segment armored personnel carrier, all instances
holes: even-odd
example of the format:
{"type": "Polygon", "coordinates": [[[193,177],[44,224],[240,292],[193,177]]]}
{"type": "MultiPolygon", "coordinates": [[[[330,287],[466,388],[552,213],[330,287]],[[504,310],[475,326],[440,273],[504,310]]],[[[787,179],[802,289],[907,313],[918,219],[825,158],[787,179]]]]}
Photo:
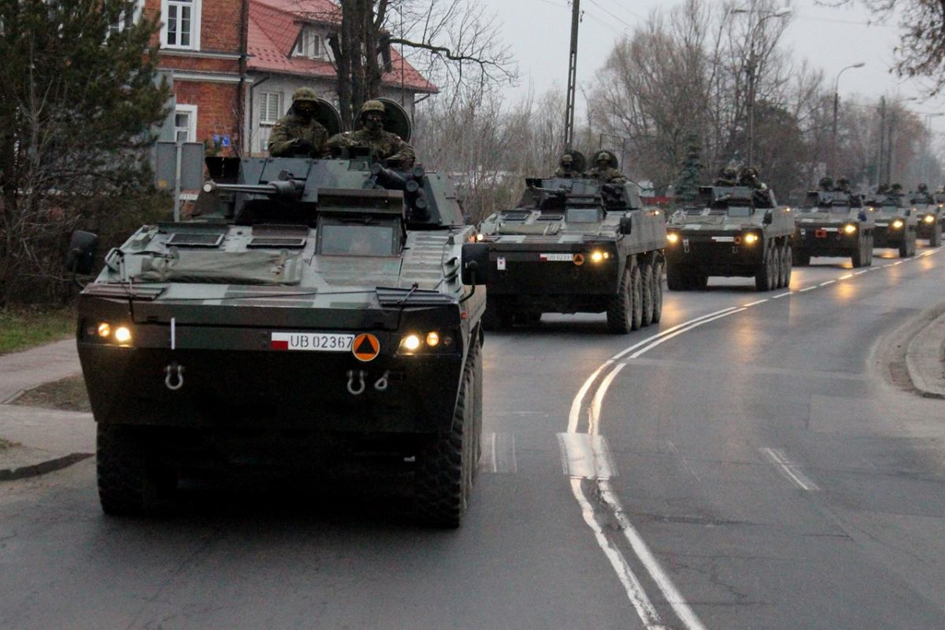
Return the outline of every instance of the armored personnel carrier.
{"type": "Polygon", "coordinates": [[[898,248],[900,257],[910,257],[915,255],[917,247],[917,214],[904,196],[900,194],[879,194],[866,201],[866,205],[872,209],[875,223],[874,236],[874,248],[898,248]]]}
{"type": "Polygon", "coordinates": [[[794,264],[798,266],[808,266],[812,256],[841,257],[851,257],[854,268],[870,266],[872,262],[874,221],[871,213],[863,205],[861,197],[844,191],[827,191],[817,190],[808,193],[803,207],[797,209],[795,216],[797,228],[794,238],[794,264]]]}
{"type": "Polygon", "coordinates": [[[928,239],[929,247],[936,247],[942,244],[943,225],[945,227],[945,213],[943,209],[945,205],[936,201],[931,195],[919,192],[911,199],[917,215],[917,238],[928,239]]]}
{"type": "Polygon", "coordinates": [[[787,209],[778,207],[772,191],[740,186],[701,186],[697,200],[690,206],[680,209],[671,216],[668,224],[667,271],[668,288],[675,291],[704,289],[710,276],[733,276],[754,277],[757,291],[766,291],[788,286],[791,280],[793,239],[795,230],[794,220],[787,209]]]}
{"type": "Polygon", "coordinates": [[[480,225],[480,237],[490,248],[487,319],[491,326],[507,327],[516,322],[535,322],[545,313],[606,312],[608,327],[613,333],[627,333],[660,320],[662,311],[663,249],[666,243],[665,221],[660,210],[643,208],[636,186],[629,183],[602,183],[595,180],[552,177],[528,179],[523,197],[517,208],[494,213],[480,225]]]}
{"type": "MultiPolygon", "coordinates": [[[[197,206],[205,212],[197,221],[143,226],[118,248],[107,253],[104,270],[81,292],[78,305],[78,350],[97,428],[98,484],[102,510],[111,515],[146,513],[174,490],[181,476],[219,470],[332,471],[365,461],[414,481],[417,514],[431,525],[456,527],[465,510],[478,460],[482,409],[481,317],[485,309],[484,273],[489,260],[488,245],[474,243],[474,228],[467,226],[451,184],[444,176],[418,168],[404,171],[352,152],[337,159],[242,159],[236,183],[207,182],[197,206]]],[[[95,237],[77,232],[69,259],[77,271],[90,271],[95,237]]]]}

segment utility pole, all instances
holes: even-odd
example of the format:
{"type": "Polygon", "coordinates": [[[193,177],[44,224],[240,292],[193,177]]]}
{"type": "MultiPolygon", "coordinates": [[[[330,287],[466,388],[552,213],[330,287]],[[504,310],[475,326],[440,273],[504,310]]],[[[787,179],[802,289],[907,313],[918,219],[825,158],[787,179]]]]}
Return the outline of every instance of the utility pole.
{"type": "Polygon", "coordinates": [[[835,85],[833,105],[833,116],[832,125],[831,144],[829,160],[828,173],[831,177],[835,177],[837,168],[837,145],[838,125],[839,103],[839,84],[840,78],[845,71],[852,69],[861,68],[865,66],[865,62],[860,62],[843,68],[838,74],[835,81],[835,85]]]}
{"type": "Polygon", "coordinates": [[[877,186],[880,186],[883,182],[883,158],[885,147],[885,136],[886,124],[885,120],[886,114],[886,107],[885,96],[882,96],[880,100],[880,135],[879,150],[877,164],[877,186]]]}
{"type": "Polygon", "coordinates": [[[568,86],[565,125],[565,151],[570,151],[572,147],[574,131],[574,124],[576,93],[576,82],[578,43],[580,16],[580,0],[572,0],[572,18],[571,37],[568,78],[568,86]]]}

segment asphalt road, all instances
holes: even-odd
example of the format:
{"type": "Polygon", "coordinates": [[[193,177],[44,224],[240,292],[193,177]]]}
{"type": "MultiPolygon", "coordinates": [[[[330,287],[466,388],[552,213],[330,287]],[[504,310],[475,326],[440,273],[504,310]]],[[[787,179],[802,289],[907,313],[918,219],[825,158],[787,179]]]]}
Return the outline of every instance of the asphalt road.
{"type": "Polygon", "coordinates": [[[845,261],[823,259],[795,272],[791,293],[757,294],[746,280],[713,281],[706,293],[667,293],[662,324],[624,337],[606,334],[603,316],[549,317],[535,328],[488,336],[485,348],[485,450],[470,512],[458,532],[414,528],[402,514],[403,501],[378,484],[326,482],[282,491],[270,485],[185,491],[185,508],[171,516],[149,520],[108,520],[98,509],[92,461],[39,479],[0,485],[0,628],[459,628],[894,629],[945,629],[945,403],[917,398],[884,378],[900,325],[944,300],[945,250],[902,263],[877,256],[873,269],[856,276],[845,261]]]}

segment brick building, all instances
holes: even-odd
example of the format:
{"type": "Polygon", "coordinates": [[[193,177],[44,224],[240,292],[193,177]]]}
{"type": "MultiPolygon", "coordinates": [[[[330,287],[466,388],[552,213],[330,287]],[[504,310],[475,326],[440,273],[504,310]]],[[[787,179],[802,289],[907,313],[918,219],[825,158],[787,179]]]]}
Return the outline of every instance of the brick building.
{"type": "MultiPolygon", "coordinates": [[[[138,19],[142,13],[160,19],[162,25],[159,35],[161,73],[171,82],[174,97],[171,115],[161,131],[161,139],[217,144],[224,154],[256,154],[264,152],[272,124],[287,111],[293,90],[303,86],[313,87],[328,100],[337,104],[336,77],[328,38],[340,21],[340,9],[330,0],[134,0],[134,13],[126,19],[138,19]]],[[[382,95],[402,103],[411,115],[417,93],[433,94],[438,90],[392,49],[392,72],[384,74],[382,95]]]]}

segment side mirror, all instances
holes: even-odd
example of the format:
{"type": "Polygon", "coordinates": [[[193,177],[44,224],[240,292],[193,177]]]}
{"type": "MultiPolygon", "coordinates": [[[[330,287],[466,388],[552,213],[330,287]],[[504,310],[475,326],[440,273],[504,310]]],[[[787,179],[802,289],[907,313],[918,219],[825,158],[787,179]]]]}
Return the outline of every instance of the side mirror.
{"type": "Polygon", "coordinates": [[[620,219],[619,230],[620,234],[626,235],[630,235],[632,232],[632,216],[625,216],[620,219]]]}
{"type": "Polygon", "coordinates": [[[77,231],[72,234],[68,253],[66,259],[66,266],[68,270],[80,275],[88,275],[93,273],[95,256],[97,252],[98,244],[98,236],[89,232],[81,231],[77,231]]]}
{"type": "Polygon", "coordinates": [[[462,281],[464,285],[486,285],[489,260],[489,245],[484,243],[464,243],[462,247],[462,258],[461,262],[462,272],[462,281]]]}

